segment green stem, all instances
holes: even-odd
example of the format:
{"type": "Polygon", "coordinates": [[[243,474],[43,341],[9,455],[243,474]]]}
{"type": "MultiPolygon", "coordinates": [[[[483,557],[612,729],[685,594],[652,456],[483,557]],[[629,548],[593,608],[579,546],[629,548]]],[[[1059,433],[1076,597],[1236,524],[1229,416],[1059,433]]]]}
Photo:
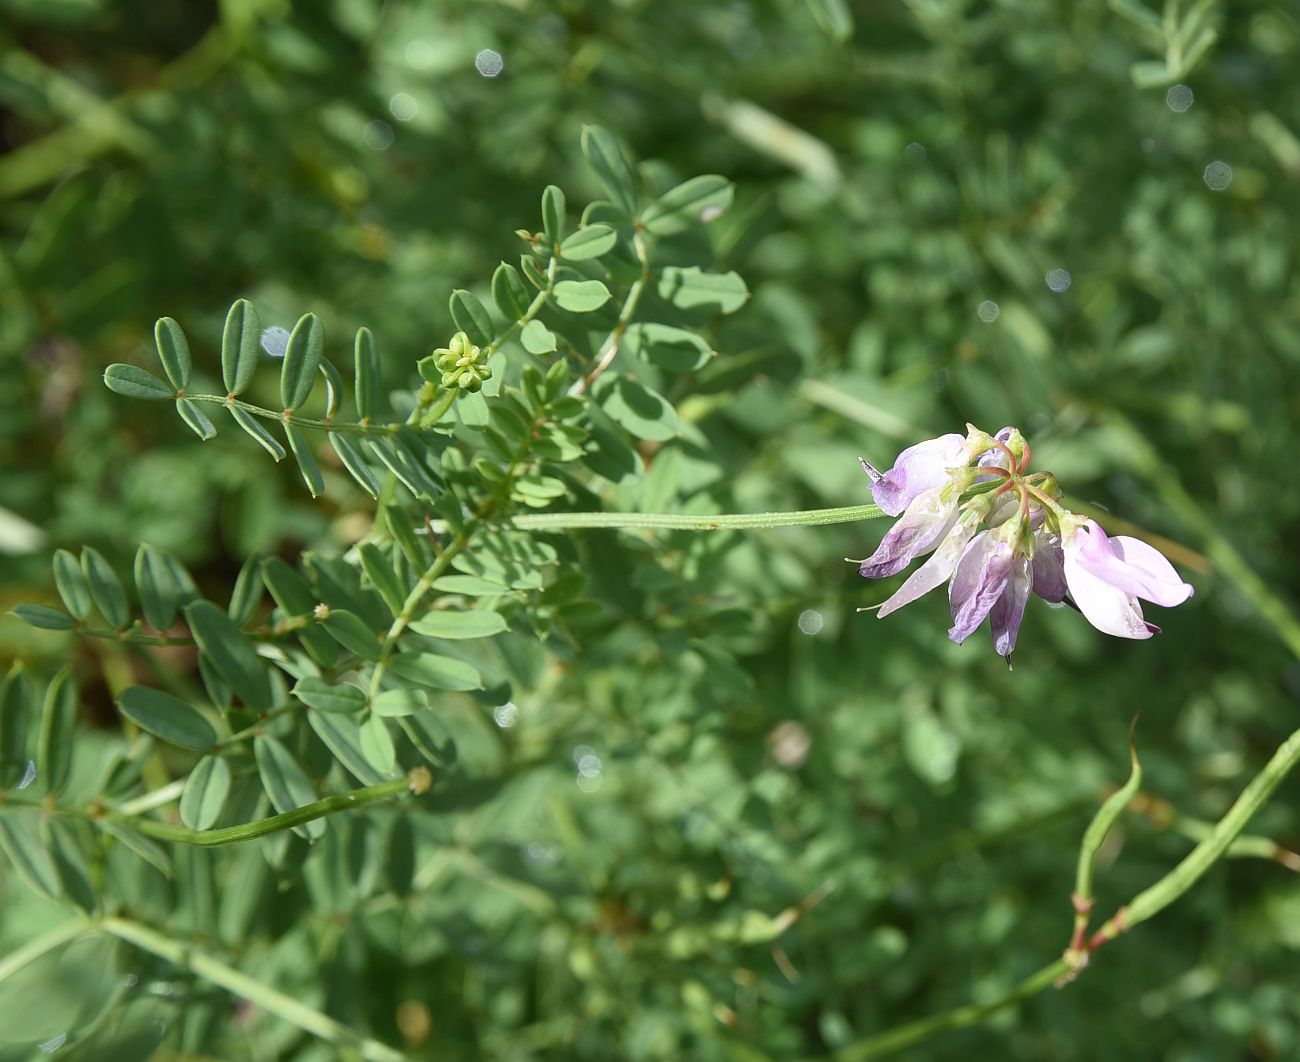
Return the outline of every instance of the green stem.
{"type": "Polygon", "coordinates": [[[816,526],[857,522],[886,516],[875,504],[797,511],[704,515],[608,512],[527,514],[509,517],[505,522],[520,530],[550,531],[554,530],[610,528],[711,531],[737,529],[759,529],[798,526],[816,526]]]}
{"type": "Polygon", "coordinates": [[[372,424],[319,419],[301,416],[295,412],[278,411],[254,405],[226,395],[203,395],[185,394],[180,396],[195,402],[237,407],[261,418],[324,430],[365,435],[393,435],[403,426],[399,423],[372,424]]]}
{"type": "Polygon", "coordinates": [[[1065,960],[1061,959],[1038,970],[1005,995],[989,1003],[969,1005],[903,1025],[854,1045],[833,1055],[835,1062],[856,1062],[883,1057],[943,1032],[975,1025],[991,1015],[1035,995],[1054,984],[1057,980],[1068,973],[1068,966],[1065,960]]]}
{"type": "Polygon", "coordinates": [[[366,1062],[404,1062],[407,1056],[392,1047],[362,1035],[325,1014],[305,1005],[297,999],[247,975],[193,946],[138,923],[115,917],[107,917],[98,926],[105,932],[169,962],[188,969],[198,976],[240,997],[327,1042],[354,1048],[366,1062]]]}
{"type": "Polygon", "coordinates": [[[350,810],[409,793],[420,793],[427,789],[429,778],[427,771],[418,768],[406,777],[327,797],[287,812],[249,823],[217,829],[195,830],[116,812],[105,812],[102,817],[131,827],[147,835],[161,840],[204,847],[220,846],[248,841],[298,826],[340,811],[350,810]]]}
{"type": "Polygon", "coordinates": [[[1122,921],[1126,930],[1150,918],[1182,896],[1209,868],[1223,856],[1254,815],[1261,809],[1283,779],[1300,761],[1300,730],[1296,730],[1278,749],[1266,765],[1248,784],[1231,808],[1214,826],[1206,837],[1168,874],[1158,882],[1137,895],[1124,909],[1122,921]]]}
{"type": "Polygon", "coordinates": [[[88,927],[82,919],[75,918],[67,922],[62,923],[26,943],[0,959],[0,982],[17,973],[44,955],[72,941],[87,932],[88,927]]]}
{"type": "MultiPolygon", "coordinates": [[[[1226,814],[1213,826],[1206,837],[1174,869],[1119,910],[1088,943],[1090,951],[1141,922],[1148,920],[1187,892],[1206,871],[1228,852],[1252,817],[1260,810],[1288,773],[1300,762],[1300,729],[1285,740],[1262,770],[1252,779],[1226,814]]],[[[852,1046],[834,1055],[836,1062],[855,1062],[887,1055],[942,1032],[973,1025],[994,1012],[1033,995],[1080,972],[1078,963],[1065,956],[1026,979],[1007,995],[989,1004],[971,1005],[904,1025],[852,1046]]]]}

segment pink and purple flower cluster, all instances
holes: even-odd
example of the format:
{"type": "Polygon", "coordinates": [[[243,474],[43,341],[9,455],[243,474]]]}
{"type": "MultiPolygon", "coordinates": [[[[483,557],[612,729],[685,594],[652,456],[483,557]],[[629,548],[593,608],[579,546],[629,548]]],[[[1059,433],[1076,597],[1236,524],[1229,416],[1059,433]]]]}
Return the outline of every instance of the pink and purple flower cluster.
{"type": "Polygon", "coordinates": [[[861,562],[860,575],[879,579],[897,574],[916,558],[930,555],[877,611],[882,618],[947,581],[953,623],[948,637],[960,644],[988,619],[997,653],[1010,657],[1031,592],[1054,604],[1072,604],[1096,629],[1121,638],[1146,639],[1161,630],[1144,618],[1138,598],[1168,607],[1183,603],[1194,591],[1154,547],[1128,536],[1108,536],[1096,522],[1070,512],[1059,504],[1060,490],[1050,473],[1027,474],[1031,449],[1019,430],[1008,426],[992,436],[968,424],[968,435],[949,434],[914,445],[899,455],[892,468],[882,474],[864,461],[875,503],[888,515],[899,517],[872,556],[861,562]]]}

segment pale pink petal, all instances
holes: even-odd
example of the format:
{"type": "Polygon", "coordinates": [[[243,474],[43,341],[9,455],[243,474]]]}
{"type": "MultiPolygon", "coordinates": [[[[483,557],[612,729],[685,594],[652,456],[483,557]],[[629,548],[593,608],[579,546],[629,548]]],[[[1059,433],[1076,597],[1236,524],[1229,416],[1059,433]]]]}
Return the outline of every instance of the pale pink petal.
{"type": "MultiPolygon", "coordinates": [[[[1078,547],[1065,550],[1064,571],[1071,598],[1085,618],[1097,629],[1114,636],[1133,639],[1148,639],[1156,632],[1143,618],[1137,599],[1111,583],[1093,574],[1080,563],[1078,547]]],[[[1079,535],[1088,534],[1080,530],[1079,535]]]]}
{"type": "Polygon", "coordinates": [[[954,433],[918,443],[899,454],[892,468],[882,475],[871,468],[867,474],[873,478],[871,489],[874,501],[887,515],[896,516],[903,512],[919,494],[946,483],[949,468],[964,465],[964,437],[954,433]]]}
{"type": "Polygon", "coordinates": [[[1109,539],[1109,545],[1118,558],[1127,564],[1131,574],[1140,573],[1144,589],[1132,589],[1128,591],[1161,606],[1172,607],[1182,603],[1193,596],[1194,588],[1182,580],[1173,566],[1165,556],[1146,542],[1127,536],[1114,536],[1109,539]]]}

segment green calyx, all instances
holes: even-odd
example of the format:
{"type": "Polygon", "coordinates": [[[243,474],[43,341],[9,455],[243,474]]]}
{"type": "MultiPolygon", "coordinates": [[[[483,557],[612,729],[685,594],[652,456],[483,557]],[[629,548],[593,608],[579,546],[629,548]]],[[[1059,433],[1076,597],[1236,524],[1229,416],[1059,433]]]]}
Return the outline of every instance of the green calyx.
{"type": "Polygon", "coordinates": [[[488,353],[485,349],[472,344],[467,334],[463,331],[455,333],[446,348],[439,348],[418,363],[419,374],[428,382],[442,388],[478,392],[485,381],[491,378],[493,372],[486,364],[488,353]]]}

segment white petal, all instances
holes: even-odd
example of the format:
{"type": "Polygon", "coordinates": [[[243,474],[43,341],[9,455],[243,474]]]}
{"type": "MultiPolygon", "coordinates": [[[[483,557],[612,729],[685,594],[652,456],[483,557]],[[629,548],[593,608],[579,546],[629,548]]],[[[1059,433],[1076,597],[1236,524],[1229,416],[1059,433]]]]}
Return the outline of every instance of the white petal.
{"type": "Polygon", "coordinates": [[[1087,571],[1077,563],[1076,550],[1066,549],[1064,566],[1066,580],[1072,599],[1086,619],[1097,629],[1114,636],[1133,639],[1146,639],[1151,637],[1153,632],[1143,618],[1137,599],[1087,571]]]}

